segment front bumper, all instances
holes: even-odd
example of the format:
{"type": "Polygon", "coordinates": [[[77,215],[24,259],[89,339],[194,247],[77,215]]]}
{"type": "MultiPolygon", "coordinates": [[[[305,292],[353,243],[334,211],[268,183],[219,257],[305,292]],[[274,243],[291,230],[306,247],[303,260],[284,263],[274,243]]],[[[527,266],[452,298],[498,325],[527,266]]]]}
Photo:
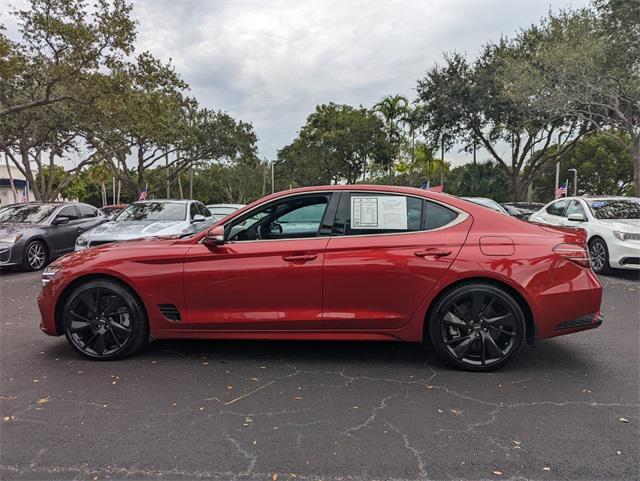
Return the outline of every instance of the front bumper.
{"type": "Polygon", "coordinates": [[[0,243],[0,267],[5,266],[14,266],[22,264],[23,258],[23,243],[20,241],[16,243],[0,243]]]}
{"type": "Polygon", "coordinates": [[[613,241],[607,243],[607,247],[609,252],[609,258],[610,266],[614,268],[625,269],[635,269],[640,270],[640,241],[634,240],[628,240],[622,241],[614,237],[613,241]]]}

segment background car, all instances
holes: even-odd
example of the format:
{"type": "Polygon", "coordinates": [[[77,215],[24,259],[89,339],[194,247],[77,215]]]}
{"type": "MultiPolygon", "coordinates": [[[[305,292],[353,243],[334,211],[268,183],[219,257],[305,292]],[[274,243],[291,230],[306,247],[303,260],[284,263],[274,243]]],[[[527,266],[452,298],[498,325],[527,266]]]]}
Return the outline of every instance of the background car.
{"type": "Polygon", "coordinates": [[[210,211],[212,216],[217,220],[218,220],[228,215],[245,206],[245,204],[212,204],[207,206],[208,210],[210,211]]]}
{"type": "Polygon", "coordinates": [[[578,227],[587,231],[587,239],[593,270],[598,273],[607,274],[611,268],[640,270],[640,198],[630,197],[568,197],[552,201],[541,209],[530,216],[531,221],[554,225],[578,227]]]}
{"type": "Polygon", "coordinates": [[[101,208],[99,210],[110,220],[115,217],[118,213],[128,206],[128,204],[115,204],[113,205],[108,205],[101,208]]]}
{"type": "Polygon", "coordinates": [[[186,200],[148,200],[133,203],[121,211],[116,217],[79,237],[76,241],[75,246],[76,251],[103,244],[152,236],[177,236],[193,234],[212,224],[215,220],[205,206],[200,201],[186,200]]]}
{"type": "Polygon", "coordinates": [[[51,260],[73,251],[76,238],[84,232],[104,222],[106,218],[95,208],[87,204],[79,203],[60,202],[46,203],[30,202],[6,206],[0,210],[0,266],[18,266],[26,270],[38,270],[44,267],[51,260]]]}
{"type": "Polygon", "coordinates": [[[267,196],[201,233],[184,238],[150,239],[100,246],[61,259],[44,270],[39,305],[44,333],[66,336],[73,349],[89,359],[106,360],[129,356],[152,338],[335,340],[431,341],[440,357],[456,367],[474,371],[489,371],[511,361],[526,339],[533,341],[597,327],[602,321],[600,310],[602,287],[590,267],[584,232],[526,223],[452,196],[412,188],[389,186],[344,185],[290,190],[267,196]],[[277,229],[291,219],[304,228],[277,229]]]}
{"type": "Polygon", "coordinates": [[[506,209],[497,202],[491,199],[482,197],[462,197],[463,199],[474,203],[491,209],[504,214],[509,215],[506,209]]]}

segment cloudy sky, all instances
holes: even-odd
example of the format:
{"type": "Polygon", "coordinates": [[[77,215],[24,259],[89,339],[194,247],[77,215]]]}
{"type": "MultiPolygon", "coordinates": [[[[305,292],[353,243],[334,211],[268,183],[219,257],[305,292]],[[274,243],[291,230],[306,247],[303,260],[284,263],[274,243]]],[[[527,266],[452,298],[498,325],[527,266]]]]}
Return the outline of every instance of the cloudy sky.
{"type": "MultiPolygon", "coordinates": [[[[236,117],[252,123],[259,137],[259,150],[262,157],[273,158],[278,150],[291,141],[317,104],[331,102],[371,106],[386,94],[402,94],[414,99],[416,82],[428,67],[441,60],[443,52],[457,50],[474,57],[482,44],[535,22],[549,11],[571,5],[575,7],[585,5],[587,0],[516,0],[494,1],[481,0],[397,1],[293,1],[134,0],[134,16],[139,23],[138,50],[148,50],[163,60],[172,60],[177,70],[191,86],[191,92],[204,106],[224,110],[236,117]]],[[[466,154],[451,152],[448,156],[458,163],[465,160],[466,154]]],[[[9,21],[9,31],[15,30],[9,21]]]]}

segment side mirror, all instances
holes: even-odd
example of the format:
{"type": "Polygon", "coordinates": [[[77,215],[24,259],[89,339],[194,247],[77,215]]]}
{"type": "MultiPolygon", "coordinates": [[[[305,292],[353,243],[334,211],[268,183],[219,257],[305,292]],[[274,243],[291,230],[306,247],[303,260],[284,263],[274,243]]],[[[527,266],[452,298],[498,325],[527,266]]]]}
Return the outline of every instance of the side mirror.
{"type": "Polygon", "coordinates": [[[206,220],[206,219],[203,215],[199,214],[195,214],[197,215],[194,215],[191,222],[193,223],[202,222],[206,220]]]}
{"type": "Polygon", "coordinates": [[[572,213],[574,214],[569,214],[568,219],[569,221],[576,222],[584,222],[587,220],[583,214],[577,213],[572,213]]]}
{"type": "Polygon", "coordinates": [[[59,216],[55,218],[52,223],[54,225],[59,225],[68,224],[70,220],[69,217],[65,216],[59,216]]]}
{"type": "Polygon", "coordinates": [[[203,244],[209,247],[214,248],[221,245],[225,243],[225,234],[223,226],[216,226],[207,232],[207,233],[203,239],[203,244]]]}

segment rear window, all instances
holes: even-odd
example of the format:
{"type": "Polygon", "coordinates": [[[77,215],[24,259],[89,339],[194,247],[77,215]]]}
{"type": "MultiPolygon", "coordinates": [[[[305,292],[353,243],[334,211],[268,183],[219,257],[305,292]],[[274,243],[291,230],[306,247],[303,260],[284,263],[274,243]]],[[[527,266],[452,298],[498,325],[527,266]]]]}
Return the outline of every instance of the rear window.
{"type": "Polygon", "coordinates": [[[445,226],[455,220],[458,214],[454,211],[441,205],[430,201],[426,201],[426,209],[425,230],[433,230],[445,226]]]}

